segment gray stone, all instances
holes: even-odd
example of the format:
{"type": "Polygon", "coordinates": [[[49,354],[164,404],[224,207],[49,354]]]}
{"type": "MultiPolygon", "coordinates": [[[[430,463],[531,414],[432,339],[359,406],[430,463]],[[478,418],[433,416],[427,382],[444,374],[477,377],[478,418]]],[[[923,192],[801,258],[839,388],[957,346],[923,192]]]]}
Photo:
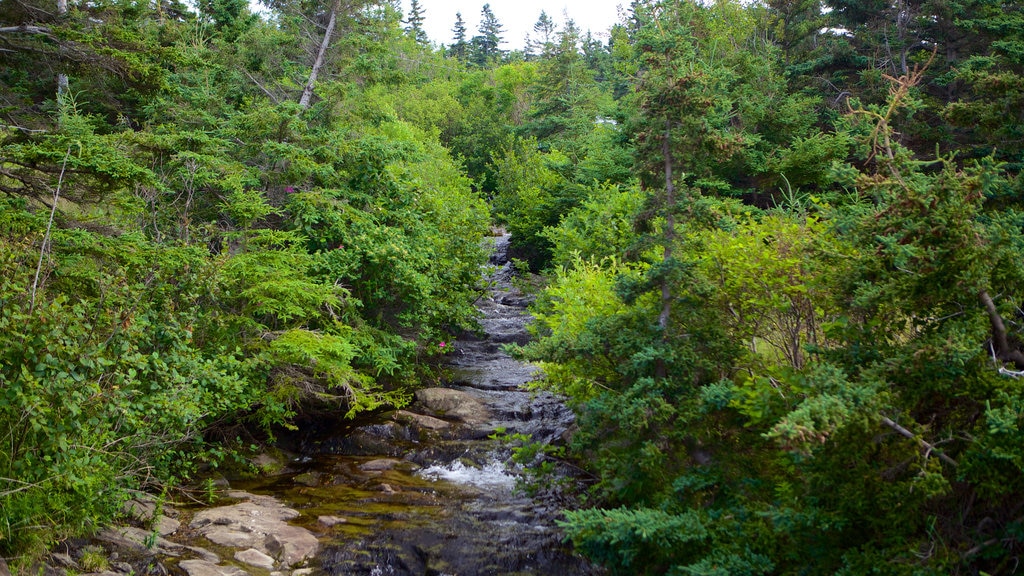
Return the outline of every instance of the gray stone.
{"type": "Polygon", "coordinates": [[[318,516],[318,523],[324,526],[329,528],[339,524],[347,523],[347,519],[339,517],[333,516],[318,516]]]}
{"type": "Polygon", "coordinates": [[[308,576],[314,573],[314,569],[310,568],[305,568],[301,569],[294,570],[291,574],[291,576],[308,576]]]}
{"type": "Polygon", "coordinates": [[[218,545],[242,549],[253,549],[261,553],[274,556],[285,566],[297,564],[311,557],[317,551],[319,544],[314,535],[304,528],[288,525],[287,521],[297,518],[300,514],[272,497],[255,495],[234,491],[231,495],[248,500],[236,504],[204,510],[196,514],[190,524],[200,534],[218,545]]]}
{"type": "Polygon", "coordinates": [[[0,576],[11,576],[11,573],[7,564],[4,558],[0,558],[0,576]]]}
{"type": "Polygon", "coordinates": [[[239,561],[259,568],[270,569],[274,568],[274,559],[260,551],[252,548],[234,553],[234,558],[239,561]]]}
{"type": "Polygon", "coordinates": [[[78,563],[68,554],[60,553],[54,553],[50,555],[50,559],[54,564],[64,568],[69,568],[77,570],[79,569],[78,563]]]}
{"type": "Polygon", "coordinates": [[[302,528],[288,525],[284,525],[276,531],[268,535],[265,541],[265,548],[285,566],[293,566],[313,557],[319,548],[319,542],[311,532],[302,528]]]}
{"type": "Polygon", "coordinates": [[[359,466],[360,470],[369,472],[372,471],[379,472],[391,470],[402,464],[402,461],[395,459],[383,458],[385,459],[377,459],[366,462],[359,466]]]}
{"type": "Polygon", "coordinates": [[[268,522],[273,523],[284,522],[297,518],[299,513],[273,498],[264,496],[259,496],[243,493],[233,492],[234,497],[247,497],[248,501],[229,506],[217,507],[201,511],[195,515],[189,526],[193,528],[202,528],[207,525],[240,526],[258,527],[268,522]]]}
{"type": "Polygon", "coordinates": [[[217,545],[238,548],[248,548],[258,545],[262,540],[261,535],[253,532],[225,526],[216,526],[201,533],[211,542],[217,545]]]}
{"type": "Polygon", "coordinates": [[[416,391],[416,398],[420,405],[427,411],[437,416],[459,420],[468,424],[477,425],[487,422],[491,416],[490,411],[479,398],[468,392],[446,388],[424,388],[416,391]]]}
{"type": "Polygon", "coordinates": [[[155,536],[151,531],[133,527],[110,527],[97,534],[96,538],[114,545],[116,547],[139,551],[151,550],[169,556],[180,556],[183,546],[159,536],[155,536]]]}
{"type": "Polygon", "coordinates": [[[218,555],[204,548],[196,546],[186,546],[186,549],[196,555],[201,559],[216,564],[220,562],[220,559],[218,555]]]}
{"type": "Polygon", "coordinates": [[[173,518],[161,516],[156,523],[155,530],[162,536],[169,536],[174,534],[181,527],[181,522],[173,518]]]}
{"type": "Polygon", "coordinates": [[[267,472],[279,470],[282,466],[280,461],[266,453],[262,453],[249,460],[253,465],[262,470],[267,472]]]}
{"type": "Polygon", "coordinates": [[[396,421],[423,429],[438,431],[450,428],[451,423],[441,419],[430,416],[402,410],[397,412],[394,417],[396,421]]]}
{"type": "Polygon", "coordinates": [[[223,566],[202,560],[187,560],[179,563],[179,566],[190,576],[249,576],[248,573],[234,566],[223,566]]]}

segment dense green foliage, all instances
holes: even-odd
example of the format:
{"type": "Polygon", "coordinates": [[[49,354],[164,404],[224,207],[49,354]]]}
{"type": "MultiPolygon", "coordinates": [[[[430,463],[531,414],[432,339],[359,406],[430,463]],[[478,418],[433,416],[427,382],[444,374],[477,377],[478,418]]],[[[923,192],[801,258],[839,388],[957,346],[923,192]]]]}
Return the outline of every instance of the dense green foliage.
{"type": "Polygon", "coordinates": [[[312,65],[299,29],[310,24],[303,12],[317,7],[281,6],[270,23],[249,16],[244,4],[204,3],[198,15],[178,6],[139,7],[131,3],[73,6],[66,18],[53,19],[44,5],[16,3],[37,12],[16,15],[3,3],[4,27],[30,18],[38,29],[5,31],[0,80],[6,102],[0,141],[0,351],[0,519],[0,549],[5,557],[103,525],[132,489],[161,490],[192,477],[199,463],[217,463],[242,426],[268,431],[306,413],[348,414],[406,403],[414,387],[436,377],[437,342],[449,339],[452,331],[473,325],[489,210],[439,138],[465,108],[455,97],[460,82],[445,78],[447,63],[401,30],[400,14],[391,6],[353,6],[337,17],[340,34],[321,68],[315,98],[307,109],[296,103],[312,65]],[[57,95],[55,75],[37,74],[40,62],[68,73],[70,91],[57,95]],[[71,51],[79,59],[72,64],[54,57],[71,51]],[[410,68],[401,62],[415,58],[423,64],[410,68]]]}
{"type": "MultiPolygon", "coordinates": [[[[979,115],[1007,94],[967,80],[976,62],[1007,81],[1019,72],[1000,49],[1016,40],[1007,27],[977,43],[970,56],[944,47],[980,23],[949,17],[947,5],[901,9],[838,3],[828,17],[806,4],[749,5],[634,1],[630,22],[613,31],[615,69],[632,79],[633,89],[617,100],[621,147],[633,153],[637,191],[618,185],[558,203],[560,187],[536,176],[528,183],[547,195],[516,186],[517,199],[535,202],[502,210],[511,224],[545,239],[553,277],[535,306],[537,340],[522,350],[545,368],[544,387],[568,394],[580,419],[570,450],[598,476],[587,508],[567,513],[564,527],[578,548],[617,574],[1010,574],[1024,545],[1020,507],[1022,470],[1020,308],[1022,289],[1019,139],[1005,135],[995,150],[979,115]],[[926,23],[948,22],[944,37],[926,23]],[[829,19],[850,34],[824,30],[829,19]]],[[[1001,130],[1016,130],[1017,110],[1002,99],[1001,130]]],[[[1014,18],[1016,8],[1001,7],[983,18],[1014,18]]]]}
{"type": "Polygon", "coordinates": [[[266,21],[235,1],[139,4],[114,1],[74,5],[62,16],[43,2],[0,0],[0,436],[0,553],[22,554],[66,535],[92,530],[116,512],[126,491],[169,487],[219,459],[244,427],[270,429],[308,413],[350,414],[405,403],[414,387],[436,379],[437,342],[472,324],[484,235],[492,218],[513,233],[513,254],[549,280],[534,305],[536,339],[520,352],[544,367],[543,387],[566,394],[579,419],[567,451],[597,479],[563,526],[579,550],[617,574],[1011,574],[1024,548],[1024,313],[1024,218],[1021,6],[986,2],[636,1],[604,42],[542,12],[523,51],[505,51],[500,17],[486,4],[475,37],[457,14],[452,46],[440,49],[426,42],[420,1],[404,19],[395,3],[272,2],[266,21]]]}

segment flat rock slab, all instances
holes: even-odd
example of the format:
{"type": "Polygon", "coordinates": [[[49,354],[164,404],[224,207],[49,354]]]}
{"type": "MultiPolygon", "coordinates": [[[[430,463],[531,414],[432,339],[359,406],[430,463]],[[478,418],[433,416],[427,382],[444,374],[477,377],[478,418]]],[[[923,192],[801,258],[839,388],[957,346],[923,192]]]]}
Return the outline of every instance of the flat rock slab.
{"type": "Polygon", "coordinates": [[[180,568],[186,572],[189,576],[249,576],[249,574],[239,568],[232,566],[222,566],[203,560],[187,560],[179,563],[180,568]]]}
{"type": "MultiPolygon", "coordinates": [[[[277,561],[284,567],[296,565],[312,557],[320,546],[315,536],[309,530],[286,523],[300,516],[297,511],[287,507],[275,498],[233,491],[232,497],[247,498],[246,502],[204,510],[195,515],[189,526],[212,542],[224,546],[255,551],[277,561]]],[[[190,576],[206,576],[194,574],[190,576]]]]}
{"type": "Polygon", "coordinates": [[[151,531],[133,527],[113,527],[102,530],[96,537],[101,540],[120,548],[142,551],[151,550],[164,555],[175,557],[180,556],[185,547],[162,537],[155,537],[151,531]]]}
{"type": "Polygon", "coordinates": [[[478,425],[487,422],[491,417],[489,409],[479,398],[468,392],[446,388],[427,388],[416,391],[416,398],[420,405],[427,411],[439,417],[459,420],[469,425],[478,425]]]}
{"type": "Polygon", "coordinates": [[[252,548],[245,550],[234,553],[234,558],[239,561],[259,568],[263,568],[268,570],[273,569],[275,562],[273,558],[255,549],[252,548]]]}

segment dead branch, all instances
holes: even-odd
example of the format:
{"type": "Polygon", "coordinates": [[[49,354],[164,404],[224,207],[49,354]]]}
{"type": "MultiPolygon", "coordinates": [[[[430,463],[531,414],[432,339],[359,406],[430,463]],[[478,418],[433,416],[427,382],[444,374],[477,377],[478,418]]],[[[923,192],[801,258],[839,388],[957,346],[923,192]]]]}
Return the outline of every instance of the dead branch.
{"type": "Polygon", "coordinates": [[[881,422],[906,438],[918,442],[922,447],[926,449],[926,454],[936,453],[940,459],[954,467],[958,466],[957,462],[943,452],[934,445],[920,438],[908,430],[887,417],[881,416],[881,422]]]}

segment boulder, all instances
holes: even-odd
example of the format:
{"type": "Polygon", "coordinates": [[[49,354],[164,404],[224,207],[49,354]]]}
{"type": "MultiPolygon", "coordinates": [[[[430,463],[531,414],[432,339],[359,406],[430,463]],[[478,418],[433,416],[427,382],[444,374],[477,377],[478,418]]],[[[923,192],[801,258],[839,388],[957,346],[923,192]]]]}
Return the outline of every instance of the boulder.
{"type": "Polygon", "coordinates": [[[444,420],[430,416],[402,410],[396,413],[394,417],[398,422],[416,427],[416,428],[436,431],[450,428],[451,424],[444,420]]]}
{"type": "Polygon", "coordinates": [[[416,398],[419,404],[428,412],[440,417],[458,420],[471,425],[478,425],[487,422],[491,417],[490,411],[479,398],[468,392],[446,388],[427,388],[416,391],[416,398]]]}
{"type": "Polygon", "coordinates": [[[284,525],[274,532],[267,535],[265,542],[265,548],[285,566],[292,566],[300,563],[314,556],[318,549],[319,543],[316,537],[306,529],[300,527],[284,525]]]}

